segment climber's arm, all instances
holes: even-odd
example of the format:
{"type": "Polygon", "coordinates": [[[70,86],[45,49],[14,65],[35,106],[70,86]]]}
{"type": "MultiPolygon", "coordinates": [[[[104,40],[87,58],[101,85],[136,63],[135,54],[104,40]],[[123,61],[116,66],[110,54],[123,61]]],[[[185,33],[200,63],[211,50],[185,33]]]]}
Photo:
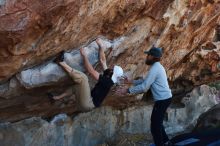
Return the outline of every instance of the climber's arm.
{"type": "Polygon", "coordinates": [[[81,55],[83,58],[84,65],[86,69],[96,81],[97,80],[99,79],[99,74],[93,67],[90,63],[84,50],[84,48],[81,48],[80,51],[81,55]]]}
{"type": "Polygon", "coordinates": [[[108,69],[107,68],[106,57],[104,51],[104,47],[102,43],[102,41],[99,37],[96,41],[97,45],[98,43],[99,49],[99,59],[103,69],[104,70],[108,69]]]}

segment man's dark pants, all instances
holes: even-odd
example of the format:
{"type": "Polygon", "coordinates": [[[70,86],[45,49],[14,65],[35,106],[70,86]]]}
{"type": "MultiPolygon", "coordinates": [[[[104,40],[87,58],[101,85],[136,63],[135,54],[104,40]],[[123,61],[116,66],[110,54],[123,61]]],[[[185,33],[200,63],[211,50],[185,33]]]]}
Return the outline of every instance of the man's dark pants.
{"type": "Polygon", "coordinates": [[[163,126],[163,121],[165,113],[167,109],[171,102],[171,98],[168,98],[170,99],[156,101],[154,105],[153,110],[151,116],[151,131],[154,141],[155,145],[158,146],[164,146],[164,142],[165,144],[169,139],[167,135],[163,126]]]}

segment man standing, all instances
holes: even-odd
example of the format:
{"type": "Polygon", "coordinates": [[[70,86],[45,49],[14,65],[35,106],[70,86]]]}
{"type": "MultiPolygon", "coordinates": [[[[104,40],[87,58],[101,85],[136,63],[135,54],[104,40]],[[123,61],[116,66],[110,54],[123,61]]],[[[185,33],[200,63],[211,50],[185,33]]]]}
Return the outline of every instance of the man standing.
{"type": "Polygon", "coordinates": [[[147,54],[145,63],[150,66],[150,69],[147,75],[144,79],[132,80],[134,81],[125,80],[125,83],[131,83],[135,85],[129,88],[127,87],[122,87],[115,91],[119,94],[127,94],[125,93],[133,94],[137,94],[147,92],[149,88],[150,88],[154,98],[155,103],[153,109],[151,116],[151,131],[155,145],[158,146],[162,146],[171,145],[171,143],[164,129],[163,124],[163,119],[166,111],[171,102],[171,100],[172,94],[168,84],[167,77],[164,67],[160,64],[160,62],[162,55],[162,49],[160,48],[153,47],[148,51],[143,52],[147,54]]]}

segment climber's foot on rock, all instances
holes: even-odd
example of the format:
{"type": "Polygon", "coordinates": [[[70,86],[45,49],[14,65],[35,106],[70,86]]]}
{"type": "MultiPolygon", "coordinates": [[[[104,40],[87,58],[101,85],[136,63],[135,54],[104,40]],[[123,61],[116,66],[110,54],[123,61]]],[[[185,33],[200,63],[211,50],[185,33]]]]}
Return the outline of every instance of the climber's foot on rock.
{"type": "Polygon", "coordinates": [[[47,92],[47,96],[51,104],[53,104],[55,102],[54,95],[53,94],[49,92],[48,94],[47,92]]]}
{"type": "Polygon", "coordinates": [[[54,62],[58,64],[59,64],[59,63],[64,61],[64,53],[66,52],[63,51],[61,52],[60,53],[57,57],[58,58],[55,58],[54,62]]]}

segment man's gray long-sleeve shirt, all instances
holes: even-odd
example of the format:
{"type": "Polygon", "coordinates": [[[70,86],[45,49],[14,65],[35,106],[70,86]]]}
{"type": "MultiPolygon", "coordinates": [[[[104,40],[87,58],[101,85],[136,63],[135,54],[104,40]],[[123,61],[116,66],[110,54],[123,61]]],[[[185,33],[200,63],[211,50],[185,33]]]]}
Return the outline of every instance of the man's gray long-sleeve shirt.
{"type": "Polygon", "coordinates": [[[134,80],[133,82],[134,86],[128,89],[131,94],[137,94],[147,92],[150,87],[155,101],[160,100],[164,100],[172,97],[172,94],[168,84],[167,77],[164,67],[159,63],[161,62],[155,62],[151,67],[147,75],[144,79],[134,80]]]}

